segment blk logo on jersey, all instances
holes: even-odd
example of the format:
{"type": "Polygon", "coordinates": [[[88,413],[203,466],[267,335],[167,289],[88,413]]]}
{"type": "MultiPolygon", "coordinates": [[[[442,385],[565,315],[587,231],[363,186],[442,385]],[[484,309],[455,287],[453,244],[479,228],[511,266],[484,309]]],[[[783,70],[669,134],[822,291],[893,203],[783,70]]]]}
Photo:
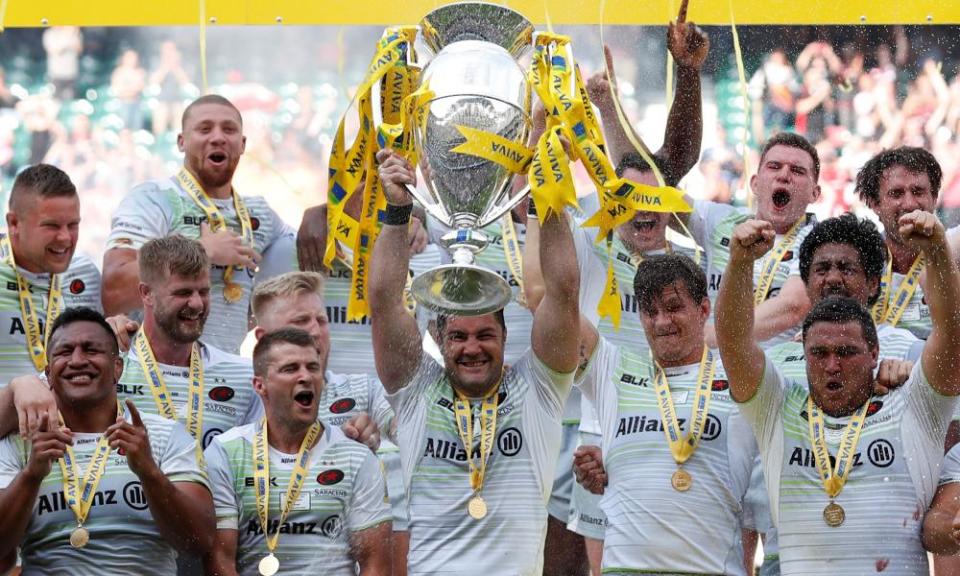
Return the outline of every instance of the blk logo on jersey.
{"type": "Polygon", "coordinates": [[[147,500],[140,481],[132,481],[125,485],[123,489],[123,497],[126,504],[131,508],[142,511],[148,508],[147,500]]]}
{"type": "Polygon", "coordinates": [[[641,387],[649,387],[649,378],[645,377],[638,377],[632,374],[625,373],[621,375],[620,381],[625,384],[641,387]]]}
{"type": "Polygon", "coordinates": [[[333,414],[343,414],[353,410],[356,405],[356,401],[352,398],[341,398],[331,404],[329,410],[333,414]]]}
{"type": "Polygon", "coordinates": [[[344,476],[343,470],[335,469],[332,469],[321,472],[317,477],[317,482],[322,485],[328,486],[336,484],[343,480],[344,476]]]}
{"type": "Polygon", "coordinates": [[[75,279],[69,284],[69,289],[70,293],[76,295],[80,294],[84,292],[86,288],[85,283],[80,279],[75,279]]]}
{"type": "Polygon", "coordinates": [[[513,427],[502,430],[498,436],[497,443],[499,450],[504,456],[511,457],[519,453],[522,448],[523,442],[521,432],[516,428],[513,427]]]}
{"type": "Polygon", "coordinates": [[[226,402],[230,400],[235,396],[235,392],[232,388],[225,386],[218,386],[213,388],[209,391],[208,395],[212,400],[220,402],[226,402]]]}
{"type": "Polygon", "coordinates": [[[143,395],[144,391],[144,385],[138,384],[135,385],[118,383],[116,386],[117,394],[121,396],[136,396],[143,395]]]}
{"type": "Polygon", "coordinates": [[[873,465],[879,468],[885,468],[891,465],[895,459],[895,453],[893,445],[888,441],[884,439],[875,439],[868,447],[867,452],[868,458],[873,465]]]}

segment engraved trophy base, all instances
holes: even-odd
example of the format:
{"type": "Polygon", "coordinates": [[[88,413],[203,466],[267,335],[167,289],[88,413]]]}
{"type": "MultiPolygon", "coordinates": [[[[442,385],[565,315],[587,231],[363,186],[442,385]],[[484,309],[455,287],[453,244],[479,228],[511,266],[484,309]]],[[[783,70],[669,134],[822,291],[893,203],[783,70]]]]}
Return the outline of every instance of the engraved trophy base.
{"type": "Polygon", "coordinates": [[[490,270],[471,264],[447,264],[424,272],[413,280],[411,291],[417,302],[436,313],[457,316],[477,316],[492,313],[505,307],[513,297],[511,287],[502,277],[490,270]]]}

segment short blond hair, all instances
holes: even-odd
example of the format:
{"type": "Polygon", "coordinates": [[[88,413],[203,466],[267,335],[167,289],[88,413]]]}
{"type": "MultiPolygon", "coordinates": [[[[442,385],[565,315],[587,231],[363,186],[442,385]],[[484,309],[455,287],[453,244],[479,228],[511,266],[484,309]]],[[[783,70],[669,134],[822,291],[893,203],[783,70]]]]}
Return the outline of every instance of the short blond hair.
{"type": "Polygon", "coordinates": [[[311,272],[295,271],[283,274],[261,283],[254,289],[251,299],[251,306],[255,318],[259,321],[260,317],[275,300],[289,297],[304,293],[316,294],[322,298],[324,286],[324,277],[321,273],[311,272]]]}
{"type": "Polygon", "coordinates": [[[149,286],[154,286],[164,281],[168,275],[174,275],[190,278],[197,277],[210,268],[210,263],[202,244],[198,241],[175,234],[149,240],[138,250],[138,265],[140,281],[149,286]]]}

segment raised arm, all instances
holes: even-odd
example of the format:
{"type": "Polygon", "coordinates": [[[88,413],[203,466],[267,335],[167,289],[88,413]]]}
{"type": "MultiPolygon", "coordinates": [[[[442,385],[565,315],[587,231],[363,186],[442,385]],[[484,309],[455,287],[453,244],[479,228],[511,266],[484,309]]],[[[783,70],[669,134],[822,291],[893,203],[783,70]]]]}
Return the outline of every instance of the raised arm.
{"type": "Polygon", "coordinates": [[[535,312],[531,339],[533,351],[542,362],[555,372],[566,373],[574,371],[578,364],[579,278],[576,251],[567,215],[563,212],[550,215],[540,227],[540,264],[544,285],[544,296],[535,312]]]}
{"type": "Polygon", "coordinates": [[[104,313],[108,316],[127,313],[131,311],[140,309],[142,305],[137,287],[139,283],[139,271],[137,259],[137,251],[129,248],[111,248],[104,253],[103,266],[103,283],[101,297],[104,313]]]}
{"type": "Polygon", "coordinates": [[[924,372],[932,387],[942,394],[950,396],[960,395],[960,380],[956,368],[960,360],[960,320],[957,313],[957,304],[960,300],[960,273],[945,236],[944,227],[934,214],[918,210],[900,217],[899,226],[901,236],[910,244],[919,248],[925,260],[926,272],[926,282],[924,293],[930,313],[932,330],[923,349],[921,360],[924,372]]]}
{"type": "MultiPolygon", "coordinates": [[[[543,299],[546,288],[540,265],[540,229],[539,220],[531,213],[527,223],[523,256],[523,266],[524,292],[528,308],[534,313],[543,299]]],[[[578,349],[580,367],[585,366],[592,354],[599,340],[599,334],[591,322],[581,312],[579,323],[579,337],[580,341],[578,349]]]]}
{"type": "Polygon", "coordinates": [[[388,217],[375,245],[371,265],[368,288],[374,354],[378,375],[386,391],[391,394],[404,387],[415,374],[422,355],[421,337],[417,323],[405,306],[403,292],[409,268],[408,223],[401,217],[404,210],[409,215],[412,205],[412,199],[405,187],[406,183],[415,186],[416,178],[413,166],[401,156],[388,148],[378,151],[379,172],[388,203],[388,217]],[[395,224],[390,222],[391,214],[399,214],[395,224]]]}
{"type": "Polygon", "coordinates": [[[693,23],[680,20],[670,23],[668,29],[668,47],[677,65],[677,78],[675,95],[668,117],[664,137],[664,145],[656,155],[666,160],[664,168],[668,184],[679,182],[693,167],[699,159],[702,139],[702,105],[700,73],[709,50],[709,40],[705,33],[693,23]]]}
{"type": "Polygon", "coordinates": [[[759,387],[764,370],[765,358],[753,335],[754,317],[753,294],[753,263],[772,248],[775,238],[775,231],[770,223],[758,220],[749,220],[736,227],[731,239],[729,262],[722,278],[715,311],[717,341],[722,360],[730,382],[731,394],[736,402],[746,402],[754,396],[759,387]]]}

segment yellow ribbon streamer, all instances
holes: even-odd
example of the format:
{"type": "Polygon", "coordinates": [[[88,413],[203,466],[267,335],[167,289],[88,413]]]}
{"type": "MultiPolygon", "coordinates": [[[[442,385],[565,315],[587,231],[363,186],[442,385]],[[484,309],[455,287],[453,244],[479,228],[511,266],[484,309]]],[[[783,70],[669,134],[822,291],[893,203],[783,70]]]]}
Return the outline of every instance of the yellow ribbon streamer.
{"type": "Polygon", "coordinates": [[[476,156],[495,163],[514,173],[521,173],[528,167],[532,159],[533,152],[525,146],[496,134],[460,125],[453,126],[465,137],[465,142],[451,149],[451,152],[476,156]]]}

